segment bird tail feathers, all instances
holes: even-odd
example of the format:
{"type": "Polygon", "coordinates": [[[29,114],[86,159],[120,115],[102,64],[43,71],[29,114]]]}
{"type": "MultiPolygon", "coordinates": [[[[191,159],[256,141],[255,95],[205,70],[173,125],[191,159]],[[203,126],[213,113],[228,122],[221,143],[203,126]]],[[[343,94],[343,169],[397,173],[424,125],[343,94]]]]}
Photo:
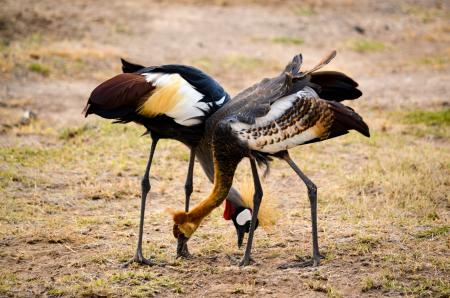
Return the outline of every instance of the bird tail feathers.
{"type": "Polygon", "coordinates": [[[329,138],[331,138],[348,133],[349,130],[355,130],[367,137],[370,137],[369,127],[364,121],[362,117],[353,110],[353,109],[338,102],[329,101],[328,103],[333,113],[334,119],[333,124],[331,125],[329,138]]]}
{"type": "Polygon", "coordinates": [[[343,73],[334,71],[321,71],[319,72],[315,72],[310,75],[310,79],[307,85],[315,89],[322,99],[339,102],[345,100],[352,100],[360,97],[363,93],[357,88],[358,84],[352,79],[343,73]]]}

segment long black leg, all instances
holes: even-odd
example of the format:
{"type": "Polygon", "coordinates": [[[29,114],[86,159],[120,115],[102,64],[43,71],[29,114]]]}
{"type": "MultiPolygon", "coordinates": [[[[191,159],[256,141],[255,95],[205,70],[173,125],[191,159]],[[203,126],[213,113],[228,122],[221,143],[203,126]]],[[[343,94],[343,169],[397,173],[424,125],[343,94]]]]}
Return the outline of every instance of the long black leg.
{"type": "Polygon", "coordinates": [[[151,265],[155,265],[156,263],[150,260],[143,257],[142,251],[142,247],[143,233],[145,212],[146,202],[147,195],[151,188],[149,176],[152,162],[157,143],[159,142],[159,137],[152,135],[152,142],[149,156],[144,175],[141,181],[141,200],[140,219],[138,240],[136,253],[133,259],[126,263],[125,266],[129,265],[130,263],[135,262],[142,264],[151,265]]]}
{"type": "MultiPolygon", "coordinates": [[[[188,170],[185,185],[185,212],[189,212],[190,197],[193,191],[193,173],[195,161],[195,148],[191,148],[190,155],[188,170]]],[[[182,236],[178,237],[177,250],[177,258],[180,257],[188,258],[191,256],[188,249],[187,242],[188,239],[182,236]]]]}
{"type": "Polygon", "coordinates": [[[192,148],[190,152],[190,156],[188,168],[188,173],[186,178],[185,187],[185,212],[188,212],[189,210],[190,197],[193,191],[193,174],[195,159],[195,148],[192,148]]]}
{"type": "Polygon", "coordinates": [[[254,159],[250,158],[251,167],[255,191],[253,199],[253,210],[249,235],[245,252],[244,256],[239,266],[247,266],[251,259],[251,251],[254,233],[256,226],[256,221],[258,217],[259,208],[262,200],[263,192],[260,181],[258,173],[256,164],[254,159]]]}
{"type": "Polygon", "coordinates": [[[318,236],[317,227],[317,188],[315,184],[301,171],[295,163],[290,157],[286,150],[281,156],[289,165],[296,173],[305,184],[308,191],[308,195],[310,202],[311,215],[312,229],[313,253],[313,257],[312,261],[301,262],[294,265],[288,265],[284,268],[295,267],[318,266],[320,262],[321,256],[319,252],[318,236]]]}

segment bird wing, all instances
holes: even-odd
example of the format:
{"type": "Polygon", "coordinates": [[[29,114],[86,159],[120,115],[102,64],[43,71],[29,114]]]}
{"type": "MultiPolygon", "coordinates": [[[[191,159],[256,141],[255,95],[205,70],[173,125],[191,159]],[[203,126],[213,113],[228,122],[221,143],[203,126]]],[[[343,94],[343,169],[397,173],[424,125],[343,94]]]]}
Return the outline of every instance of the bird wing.
{"type": "Polygon", "coordinates": [[[234,135],[251,150],[272,154],[281,151],[286,150],[299,145],[318,141],[348,133],[349,129],[354,129],[367,136],[369,135],[368,127],[364,122],[361,117],[350,108],[345,106],[338,102],[333,102],[320,99],[316,92],[310,87],[306,86],[301,91],[278,99],[271,104],[268,112],[263,116],[255,117],[254,123],[250,124],[240,118],[241,114],[249,113],[249,111],[240,110],[235,113],[236,117],[231,120],[229,124],[234,135]]]}
{"type": "Polygon", "coordinates": [[[297,75],[302,63],[302,57],[300,53],[294,57],[290,63],[286,66],[284,70],[279,76],[272,78],[266,78],[234,96],[228,107],[233,110],[239,109],[239,120],[249,124],[253,124],[256,117],[260,117],[266,115],[270,110],[270,104],[287,94],[292,87],[292,80],[295,75],[297,75]]]}
{"type": "Polygon", "coordinates": [[[334,59],[336,53],[333,51],[310,70],[302,72],[300,70],[302,59],[301,55],[296,55],[279,76],[269,79],[265,79],[238,94],[223,108],[218,113],[227,116],[220,122],[229,124],[234,135],[247,145],[248,149],[268,153],[274,153],[291,148],[298,145],[314,142],[344,134],[353,128],[365,135],[369,135],[368,128],[360,116],[351,109],[338,102],[344,99],[353,99],[359,97],[362,93],[356,88],[358,84],[344,74],[337,72],[314,72],[334,59]],[[318,93],[323,95],[327,100],[321,99],[318,93]]]}
{"type": "MultiPolygon", "coordinates": [[[[311,82],[312,75],[318,76],[312,73],[328,64],[336,55],[336,51],[332,51],[327,55],[316,65],[310,70],[301,73],[300,69],[303,61],[301,54],[294,56],[292,60],[285,68],[279,76],[272,78],[267,78],[236,95],[233,99],[230,108],[235,110],[239,108],[239,120],[249,124],[253,124],[256,117],[261,117],[267,114],[270,110],[271,104],[283,97],[301,91],[306,85],[315,88],[319,92],[322,90],[320,84],[311,82]]],[[[338,80],[347,79],[352,80],[344,75],[342,77],[336,76],[330,76],[338,80]]],[[[319,83],[326,80],[319,78],[319,83]]],[[[351,88],[356,88],[352,84],[351,88]]]]}
{"type": "Polygon", "coordinates": [[[151,118],[161,115],[165,115],[172,118],[179,124],[186,126],[196,125],[202,122],[202,118],[219,106],[225,103],[229,97],[222,87],[211,78],[202,72],[194,68],[180,65],[167,65],[163,66],[143,68],[134,73],[126,73],[120,74],[102,83],[91,94],[85,114],[96,113],[96,109],[102,111],[102,115],[123,119],[128,113],[136,113],[141,116],[151,118]]]}
{"type": "Polygon", "coordinates": [[[146,67],[138,64],[136,64],[132,63],[122,58],[121,57],[122,69],[123,73],[133,73],[138,71],[144,68],[146,67]]]}

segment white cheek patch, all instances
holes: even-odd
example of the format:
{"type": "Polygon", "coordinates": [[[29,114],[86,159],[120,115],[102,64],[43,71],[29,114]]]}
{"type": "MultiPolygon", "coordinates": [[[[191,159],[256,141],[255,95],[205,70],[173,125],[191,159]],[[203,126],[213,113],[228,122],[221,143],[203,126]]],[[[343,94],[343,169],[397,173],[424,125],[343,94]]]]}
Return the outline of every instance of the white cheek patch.
{"type": "Polygon", "coordinates": [[[249,209],[246,209],[241,212],[240,212],[236,218],[236,222],[241,226],[245,225],[248,221],[251,221],[252,215],[249,209]]]}

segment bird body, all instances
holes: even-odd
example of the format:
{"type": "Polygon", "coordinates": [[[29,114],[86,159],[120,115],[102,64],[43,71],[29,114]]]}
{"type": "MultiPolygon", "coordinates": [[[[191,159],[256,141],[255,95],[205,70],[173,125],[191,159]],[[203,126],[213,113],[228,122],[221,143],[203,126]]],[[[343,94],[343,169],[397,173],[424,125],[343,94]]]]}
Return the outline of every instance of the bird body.
{"type": "Polygon", "coordinates": [[[255,188],[254,203],[254,210],[247,248],[242,265],[247,265],[249,261],[254,229],[262,196],[262,191],[255,162],[268,166],[273,157],[281,158],[287,161],[291,167],[307,185],[311,206],[313,229],[314,264],[318,264],[320,256],[317,243],[316,187],[300,170],[290,158],[287,150],[296,146],[324,140],[346,134],[350,130],[355,130],[369,137],[369,127],[355,111],[339,102],[345,99],[354,99],[363,94],[356,88],[358,84],[344,74],[336,72],[314,72],[335,58],[334,51],[310,71],[300,72],[302,57],[298,54],[279,76],[269,79],[265,79],[237,95],[207,119],[205,137],[202,141],[212,148],[214,160],[214,187],[209,196],[188,212],[177,212],[173,213],[174,225],[174,236],[189,239],[206,216],[224,200],[231,186],[236,169],[241,160],[246,157],[250,158],[255,188]]]}
{"type": "Polygon", "coordinates": [[[234,135],[251,150],[265,153],[272,154],[304,144],[327,139],[347,133],[350,128],[355,129],[367,136],[367,130],[360,118],[353,111],[341,104],[320,99],[315,91],[310,87],[306,86],[296,93],[283,97],[273,103],[269,112],[264,116],[255,118],[254,124],[249,124],[242,121],[231,121],[230,127],[234,135]],[[343,123],[339,121],[343,118],[351,123],[343,123]],[[350,124],[353,126],[345,126],[345,124],[350,124]]]}
{"type": "Polygon", "coordinates": [[[164,66],[142,68],[138,72],[120,74],[104,82],[94,89],[88,101],[85,111],[86,116],[93,113],[105,118],[118,120],[120,122],[128,122],[133,121],[144,125],[147,129],[158,133],[160,137],[176,139],[190,146],[196,145],[203,134],[204,121],[222,105],[229,100],[229,96],[219,84],[206,74],[195,68],[182,65],[162,65],[164,66]]]}
{"type": "MultiPolygon", "coordinates": [[[[85,115],[94,114],[109,119],[114,119],[119,123],[135,122],[146,127],[153,140],[145,173],[142,182],[141,218],[139,231],[138,246],[135,258],[132,261],[148,264],[154,263],[142,257],[142,247],[143,225],[146,197],[151,187],[149,180],[149,174],[156,145],[159,139],[164,138],[178,140],[190,148],[191,154],[185,188],[186,201],[185,210],[189,210],[189,199],[193,189],[192,184],[194,160],[196,156],[208,178],[212,182],[214,173],[211,147],[199,144],[203,137],[205,120],[229,100],[229,96],[225,91],[213,78],[193,67],[181,65],[168,65],[145,67],[122,60],[122,68],[124,72],[104,82],[93,90],[84,110],[85,115]]],[[[232,187],[228,194],[228,204],[234,206],[236,210],[230,215],[234,218],[241,212],[246,209],[239,193],[232,187]]],[[[177,248],[177,254],[182,257],[188,254],[186,245],[177,248]]],[[[239,227],[235,224],[239,236],[239,227]]]]}

